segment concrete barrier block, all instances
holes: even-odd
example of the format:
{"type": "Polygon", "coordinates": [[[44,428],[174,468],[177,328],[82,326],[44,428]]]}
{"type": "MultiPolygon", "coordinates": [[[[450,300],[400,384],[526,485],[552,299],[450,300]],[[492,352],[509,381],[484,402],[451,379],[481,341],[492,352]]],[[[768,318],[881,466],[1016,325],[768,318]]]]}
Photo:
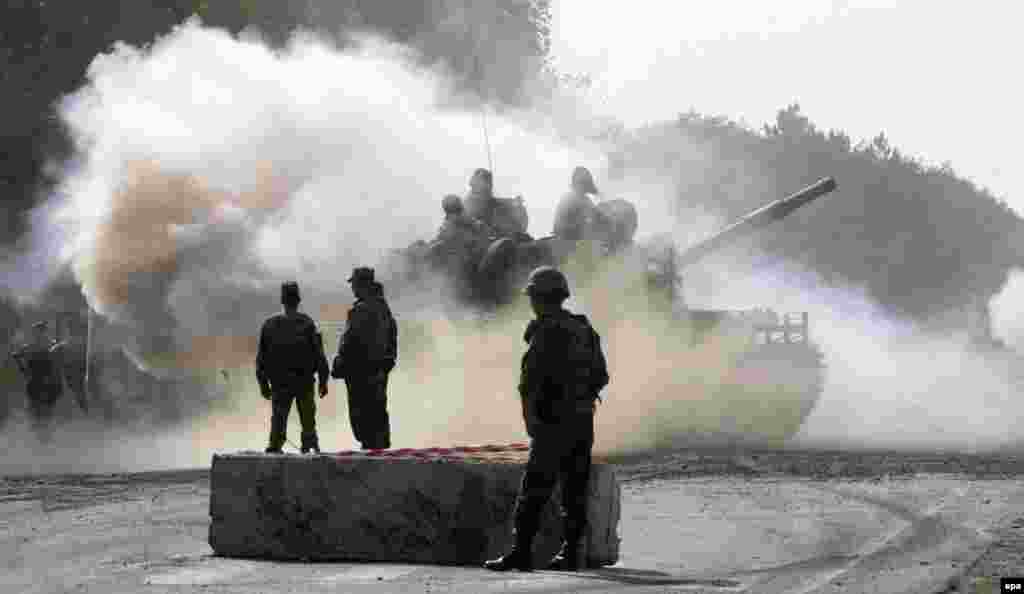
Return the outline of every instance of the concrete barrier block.
{"type": "MultiPolygon", "coordinates": [[[[520,480],[528,453],[523,445],[501,447],[360,452],[315,455],[240,453],[215,455],[212,460],[209,544],[217,555],[277,559],[387,561],[463,565],[476,565],[502,554],[511,543],[512,514],[520,480]]],[[[618,561],[619,541],[620,489],[611,466],[597,462],[592,465],[586,539],[587,561],[590,566],[610,565],[618,561]]],[[[536,539],[534,551],[539,565],[557,551],[561,537],[556,491],[545,510],[542,530],[536,539]]]]}

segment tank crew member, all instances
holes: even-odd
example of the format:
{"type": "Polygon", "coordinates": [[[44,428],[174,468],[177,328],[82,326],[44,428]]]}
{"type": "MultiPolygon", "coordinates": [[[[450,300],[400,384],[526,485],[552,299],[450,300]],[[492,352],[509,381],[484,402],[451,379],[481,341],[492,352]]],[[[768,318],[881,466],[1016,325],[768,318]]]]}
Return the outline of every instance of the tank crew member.
{"type": "Polygon", "coordinates": [[[521,235],[526,233],[528,224],[528,216],[521,198],[507,199],[498,199],[493,193],[492,173],[486,169],[476,169],[470,180],[470,192],[463,201],[466,215],[483,223],[487,229],[500,237],[509,237],[521,235]]]}
{"type": "Polygon", "coordinates": [[[596,195],[598,191],[589,170],[583,167],[576,167],[572,173],[571,184],[571,190],[557,203],[553,234],[560,238],[575,241],[597,237],[601,237],[602,232],[611,229],[611,223],[605,215],[597,208],[591,196],[596,195]]]}

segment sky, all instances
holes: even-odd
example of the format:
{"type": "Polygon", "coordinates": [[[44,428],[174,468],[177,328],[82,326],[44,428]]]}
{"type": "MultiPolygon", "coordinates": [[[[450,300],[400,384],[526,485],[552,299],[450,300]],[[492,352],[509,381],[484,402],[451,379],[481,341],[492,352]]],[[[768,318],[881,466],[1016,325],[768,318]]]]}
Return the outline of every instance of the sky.
{"type": "Polygon", "coordinates": [[[946,163],[1024,215],[1024,170],[1019,165],[1022,126],[1017,110],[1024,107],[1024,86],[1018,66],[1024,47],[1020,29],[1024,5],[1006,0],[951,1],[791,0],[770,3],[753,0],[716,0],[712,2],[674,2],[659,0],[634,0],[626,4],[588,0],[555,0],[552,7],[553,27],[552,52],[559,70],[592,75],[597,106],[631,126],[672,118],[692,108],[701,113],[726,116],[757,128],[773,120],[777,110],[796,102],[818,128],[845,130],[856,142],[884,132],[894,147],[931,165],[946,163]]]}

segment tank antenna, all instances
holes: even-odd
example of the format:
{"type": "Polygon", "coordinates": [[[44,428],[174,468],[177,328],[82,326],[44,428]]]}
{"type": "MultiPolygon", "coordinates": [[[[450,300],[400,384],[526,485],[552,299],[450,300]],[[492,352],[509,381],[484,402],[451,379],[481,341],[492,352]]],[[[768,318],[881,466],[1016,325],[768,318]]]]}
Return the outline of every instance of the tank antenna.
{"type": "MultiPolygon", "coordinates": [[[[481,97],[481,121],[484,141],[488,164],[488,168],[491,173],[493,179],[494,172],[492,150],[490,145],[486,114],[487,104],[483,97],[481,97]]],[[[482,70],[480,65],[479,50],[479,42],[477,39],[475,43],[477,51],[474,54],[476,77],[479,82],[482,82],[482,70]]]]}

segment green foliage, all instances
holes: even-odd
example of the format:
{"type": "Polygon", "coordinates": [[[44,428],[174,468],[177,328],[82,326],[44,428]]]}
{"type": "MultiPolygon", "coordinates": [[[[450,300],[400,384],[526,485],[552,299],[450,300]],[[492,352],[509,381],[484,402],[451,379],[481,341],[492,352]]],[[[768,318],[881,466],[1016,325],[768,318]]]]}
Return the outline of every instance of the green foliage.
{"type": "Polygon", "coordinates": [[[4,89],[4,116],[0,130],[0,154],[4,154],[4,166],[0,171],[0,245],[13,244],[25,230],[24,214],[56,181],[46,176],[46,162],[67,158],[71,145],[56,113],[60,99],[83,85],[87,68],[97,54],[108,51],[117,41],[144,47],[190,17],[199,16],[204,24],[237,33],[245,29],[256,29],[272,44],[282,45],[298,27],[312,29],[346,44],[346,35],[360,30],[379,33],[417,48],[426,64],[442,63],[450,69],[463,87],[503,103],[523,103],[525,95],[522,86],[528,74],[539,68],[547,46],[544,27],[549,18],[548,0],[474,0],[466,2],[389,0],[126,0],[78,3],[36,0],[9,0],[0,9],[0,82],[4,89]]]}

